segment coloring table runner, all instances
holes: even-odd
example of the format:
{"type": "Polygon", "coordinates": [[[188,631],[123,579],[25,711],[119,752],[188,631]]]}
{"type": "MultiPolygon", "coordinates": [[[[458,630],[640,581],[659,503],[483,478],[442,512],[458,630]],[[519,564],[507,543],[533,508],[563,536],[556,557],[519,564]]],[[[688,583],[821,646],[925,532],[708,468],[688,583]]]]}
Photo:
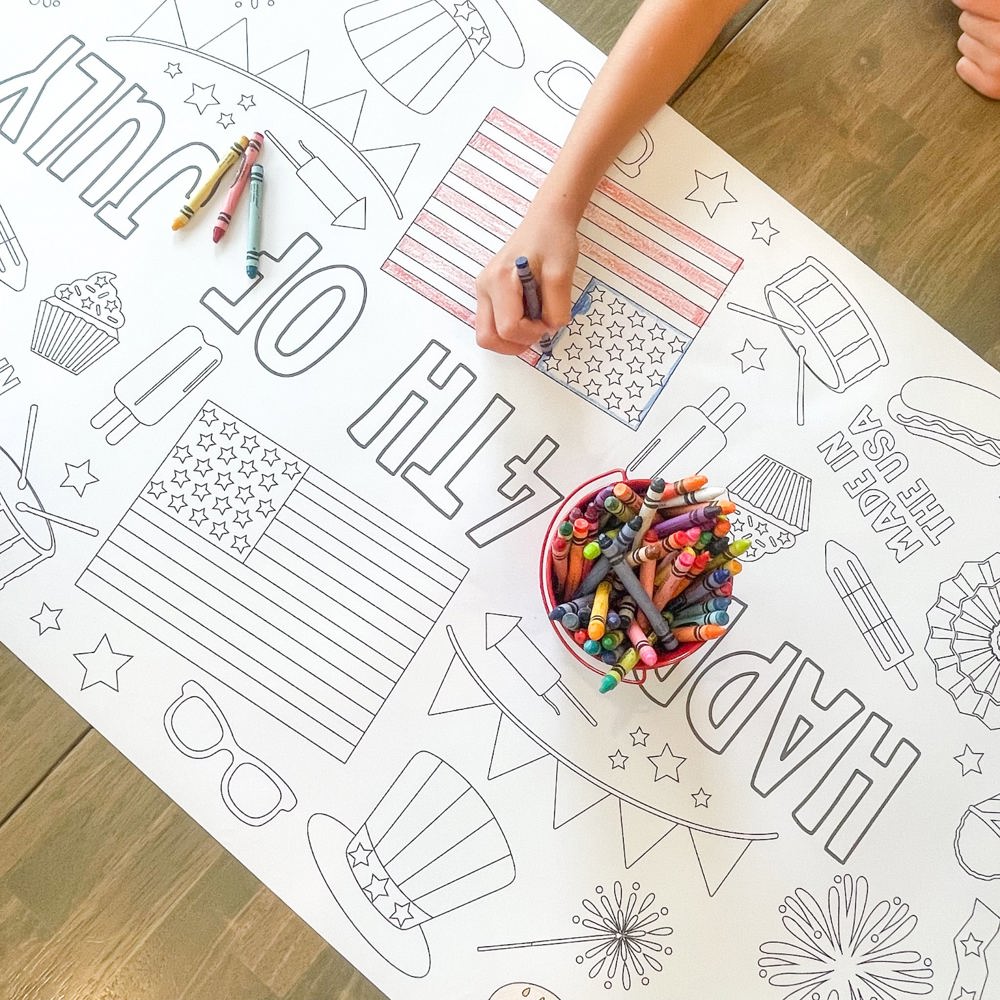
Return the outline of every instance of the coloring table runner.
{"type": "Polygon", "coordinates": [[[599,54],[534,0],[303,0],[12,5],[0,37],[0,639],[391,998],[737,997],[806,1000],[925,996],[988,1000],[1000,908],[1000,545],[988,527],[1000,512],[1000,376],[669,109],[633,140],[595,191],[581,225],[573,320],[547,354],[501,359],[474,346],[474,276],[519,224],[600,64],[599,54]],[[739,505],[734,531],[752,538],[725,637],[606,696],[546,618],[539,583],[540,552],[553,523],[590,484],[704,473],[739,505]],[[169,222],[237,137],[264,132],[265,200],[262,277],[244,277],[246,203],[218,247],[209,238],[221,197],[176,235],[169,222]]]}

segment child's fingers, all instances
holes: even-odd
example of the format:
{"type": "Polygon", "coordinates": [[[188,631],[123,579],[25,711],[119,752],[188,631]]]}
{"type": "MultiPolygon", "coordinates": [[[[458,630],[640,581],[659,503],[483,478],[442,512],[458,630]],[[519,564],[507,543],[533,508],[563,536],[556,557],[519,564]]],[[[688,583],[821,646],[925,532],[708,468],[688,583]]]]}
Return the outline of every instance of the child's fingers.
{"type": "Polygon", "coordinates": [[[1000,20],[993,19],[970,11],[963,11],[959,18],[959,27],[961,31],[991,48],[996,49],[1000,48],[1000,20]]]}
{"type": "Polygon", "coordinates": [[[1000,79],[995,75],[990,75],[964,54],[957,62],[956,71],[959,77],[972,88],[987,97],[1000,100],[1000,79]]]}
{"type": "Polygon", "coordinates": [[[542,321],[550,331],[558,329],[568,324],[571,317],[572,269],[543,269],[542,289],[543,293],[543,312],[542,321]]]}
{"type": "Polygon", "coordinates": [[[961,9],[988,19],[1000,20],[1000,0],[953,0],[954,4],[961,9]]]}
{"type": "Polygon", "coordinates": [[[1000,52],[990,48],[978,39],[968,34],[963,34],[959,39],[957,45],[960,52],[985,73],[995,80],[1000,80],[1000,52]]]}
{"type": "Polygon", "coordinates": [[[516,355],[522,351],[523,347],[503,340],[499,335],[496,329],[492,305],[491,301],[487,295],[480,293],[475,318],[475,331],[477,344],[482,348],[506,355],[516,355]]]}

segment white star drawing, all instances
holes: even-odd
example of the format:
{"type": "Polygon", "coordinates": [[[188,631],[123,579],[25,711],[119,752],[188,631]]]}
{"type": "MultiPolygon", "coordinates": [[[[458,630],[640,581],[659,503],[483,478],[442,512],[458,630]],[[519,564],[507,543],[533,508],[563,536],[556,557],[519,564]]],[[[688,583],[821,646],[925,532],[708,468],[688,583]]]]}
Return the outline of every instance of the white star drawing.
{"type": "Polygon", "coordinates": [[[192,83],[192,92],[190,96],[185,99],[184,103],[190,104],[197,108],[199,114],[204,114],[208,107],[221,103],[214,97],[214,83],[207,87],[203,87],[192,83]]]}
{"type": "Polygon", "coordinates": [[[248,111],[255,106],[255,101],[252,95],[242,95],[240,100],[237,105],[246,111],[248,111]]]}
{"type": "Polygon", "coordinates": [[[981,958],[981,948],[983,944],[982,940],[976,938],[970,931],[965,939],[959,940],[963,947],[965,956],[973,955],[981,958]]]}
{"type": "Polygon", "coordinates": [[[170,75],[172,79],[183,73],[179,63],[168,62],[166,69],[163,71],[168,75],[170,75]]]}
{"type": "Polygon", "coordinates": [[[40,636],[49,630],[61,630],[58,620],[59,616],[62,612],[62,609],[50,609],[44,601],[38,614],[30,618],[38,627],[40,636]]]}
{"type": "Polygon", "coordinates": [[[975,991],[971,990],[966,990],[963,986],[960,993],[951,999],[954,1000],[976,1000],[977,995],[975,991]]]}
{"type": "Polygon", "coordinates": [[[413,918],[410,908],[412,904],[408,902],[405,904],[395,904],[393,913],[390,920],[402,929],[406,923],[413,918]]]}
{"type": "Polygon", "coordinates": [[[704,790],[702,786],[697,793],[691,793],[691,796],[694,800],[695,808],[702,806],[708,808],[711,795],[704,790]]]}
{"type": "Polygon", "coordinates": [[[660,754],[648,756],[647,758],[654,766],[654,782],[667,778],[679,783],[679,768],[687,759],[676,755],[670,749],[669,744],[666,744],[660,754]]]}
{"type": "Polygon", "coordinates": [[[611,761],[612,770],[617,769],[625,770],[628,756],[624,755],[620,749],[617,749],[615,755],[609,755],[608,759],[611,761]]]}
{"type": "Polygon", "coordinates": [[[761,361],[763,355],[768,348],[757,348],[746,338],[743,346],[738,352],[732,352],[732,356],[740,362],[741,368],[741,374],[745,374],[748,370],[757,369],[764,371],[764,367],[761,361]]]}
{"type": "Polygon", "coordinates": [[[213,423],[218,421],[217,410],[213,407],[206,405],[201,411],[199,415],[199,420],[210,427],[213,423]]]}
{"type": "Polygon", "coordinates": [[[963,753],[953,758],[961,767],[963,777],[971,773],[975,773],[982,774],[981,766],[981,760],[984,754],[975,752],[966,743],[963,753]]]}
{"type": "Polygon", "coordinates": [[[630,733],[633,743],[633,747],[641,746],[645,747],[647,738],[650,734],[644,731],[640,725],[636,730],[630,733]]]}
{"type": "Polygon", "coordinates": [[[714,176],[709,176],[695,169],[696,179],[696,188],[684,199],[703,204],[710,217],[714,217],[715,212],[722,204],[736,203],[737,199],[727,190],[726,183],[728,176],[728,172],[723,172],[714,176]]]}
{"type": "Polygon", "coordinates": [[[90,652],[74,653],[74,657],[84,669],[84,677],[81,687],[81,691],[98,684],[103,684],[115,691],[119,691],[117,676],[120,669],[132,659],[131,655],[117,653],[111,646],[108,636],[104,634],[96,649],[90,652]]]}
{"type": "Polygon", "coordinates": [[[760,222],[752,221],[754,232],[751,240],[760,240],[769,246],[772,238],[781,232],[773,226],[769,218],[766,218],[760,222]]]}
{"type": "Polygon", "coordinates": [[[465,0],[462,3],[454,4],[454,16],[457,18],[462,18],[467,20],[477,12],[474,6],[469,0],[465,0]]]}
{"type": "Polygon", "coordinates": [[[372,902],[383,896],[389,896],[386,887],[389,878],[384,878],[380,879],[373,875],[368,885],[362,889],[372,902]]]}
{"type": "Polygon", "coordinates": [[[368,860],[373,851],[367,849],[359,842],[354,850],[349,852],[347,856],[351,859],[352,868],[369,864],[368,860]]]}
{"type": "Polygon", "coordinates": [[[79,465],[73,465],[69,463],[64,463],[66,471],[66,477],[60,485],[65,488],[72,488],[82,497],[87,487],[100,481],[97,477],[92,474],[90,468],[90,459],[79,465]]]}
{"type": "Polygon", "coordinates": [[[232,127],[235,123],[234,116],[230,113],[221,113],[216,123],[226,128],[232,127]]]}

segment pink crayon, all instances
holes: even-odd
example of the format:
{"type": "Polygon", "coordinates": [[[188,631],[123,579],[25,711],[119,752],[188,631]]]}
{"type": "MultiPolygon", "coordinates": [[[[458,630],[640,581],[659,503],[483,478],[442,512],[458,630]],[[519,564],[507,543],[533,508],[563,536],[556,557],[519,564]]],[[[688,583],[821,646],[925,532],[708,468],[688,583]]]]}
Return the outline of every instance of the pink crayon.
{"type": "Polygon", "coordinates": [[[244,154],[240,168],[227,194],[225,203],[218,216],[216,224],[213,230],[213,242],[218,243],[226,233],[230,224],[237,205],[249,179],[251,170],[261,151],[265,136],[258,132],[252,137],[244,154]]]}

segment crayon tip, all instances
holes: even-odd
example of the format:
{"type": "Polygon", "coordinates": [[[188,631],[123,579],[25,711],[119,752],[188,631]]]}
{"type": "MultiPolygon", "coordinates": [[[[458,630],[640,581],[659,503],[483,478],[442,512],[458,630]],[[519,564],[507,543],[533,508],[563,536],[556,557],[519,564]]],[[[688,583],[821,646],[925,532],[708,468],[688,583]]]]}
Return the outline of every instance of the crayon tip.
{"type": "Polygon", "coordinates": [[[212,238],[214,243],[218,244],[225,232],[224,228],[216,226],[213,230],[212,238]]]}
{"type": "Polygon", "coordinates": [[[257,267],[253,265],[248,265],[246,268],[248,278],[252,280],[257,278],[259,272],[257,267]]]}
{"type": "Polygon", "coordinates": [[[605,675],[602,679],[599,689],[599,693],[604,694],[610,692],[616,687],[618,682],[613,675],[605,675]]]}
{"type": "Polygon", "coordinates": [[[187,217],[179,216],[173,220],[171,227],[173,231],[177,231],[186,226],[188,221],[187,217]]]}

